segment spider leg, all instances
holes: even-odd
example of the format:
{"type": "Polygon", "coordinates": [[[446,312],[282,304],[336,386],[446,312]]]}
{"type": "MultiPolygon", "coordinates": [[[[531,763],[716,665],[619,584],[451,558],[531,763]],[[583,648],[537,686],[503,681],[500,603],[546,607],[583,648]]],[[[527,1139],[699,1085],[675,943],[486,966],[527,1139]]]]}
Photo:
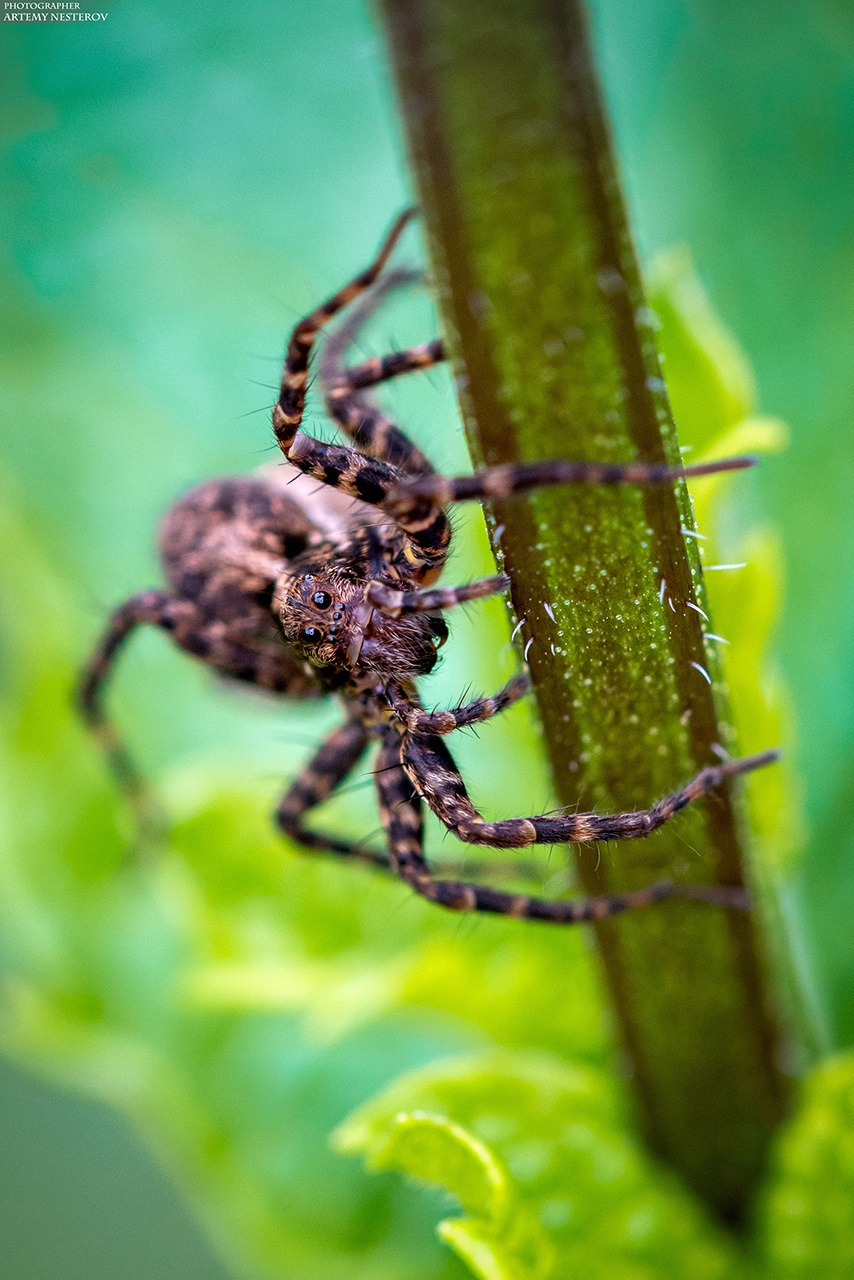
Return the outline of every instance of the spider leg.
{"type": "MultiPolygon", "coordinates": [[[[387,873],[393,870],[389,854],[329,834],[311,831],[303,824],[306,814],[331,795],[357,764],[368,744],[368,736],[358,721],[350,720],[334,732],[291,786],[277,809],[276,821],[282,832],[308,851],[332,854],[364,863],[387,873]]],[[[518,877],[542,875],[543,868],[534,863],[515,861],[496,864],[463,860],[439,865],[462,874],[490,874],[518,877]]],[[[384,773],[390,769],[401,774],[399,742],[392,750],[385,749],[380,753],[375,774],[379,789],[383,787],[384,773]]]]}
{"type": "MultiPolygon", "coordinates": [[[[488,845],[494,849],[519,849],[528,845],[585,844],[600,840],[630,840],[651,834],[687,805],[712,791],[728,778],[760,768],[779,758],[776,750],[704,768],[692,780],[647,809],[632,813],[603,814],[583,813],[500,819],[496,822],[485,822],[473,805],[446,745],[439,737],[424,739],[410,736],[403,751],[403,765],[410,780],[445,826],[463,841],[476,845],[488,845]]],[[[689,896],[726,905],[730,896],[737,906],[744,896],[740,888],[692,885],[668,888],[667,895],[689,896]]]]}
{"type": "MultiPolygon", "coordinates": [[[[369,458],[351,448],[326,444],[299,431],[285,451],[290,461],[307,474],[387,512],[409,539],[408,555],[414,569],[425,572],[443,564],[452,533],[445,508],[455,501],[479,498],[498,498],[537,487],[568,483],[658,485],[681,478],[742,469],[754,465],[753,457],[733,458],[687,467],[670,467],[642,463],[606,464],[560,460],[528,464],[509,464],[486,469],[472,476],[451,478],[433,474],[406,478],[400,470],[379,459],[369,458]]],[[[501,588],[493,586],[478,594],[485,594],[501,588]]]]}
{"type": "Polygon", "coordinates": [[[112,772],[144,823],[154,812],[154,804],[134,764],[106,714],[104,706],[104,691],[116,658],[131,632],[140,625],[154,625],[169,633],[181,648],[208,664],[222,676],[274,692],[281,692],[299,696],[314,696],[321,690],[307,679],[295,654],[282,642],[262,609],[225,620],[208,612],[197,602],[156,589],[136,594],[113,612],[102,640],[87,664],[78,691],[78,705],[83,716],[105,753],[112,772]]]}
{"type": "Polygon", "coordinates": [[[386,685],[386,696],[395,713],[411,735],[422,736],[444,735],[466,726],[483,722],[491,718],[524,696],[530,687],[530,681],[526,675],[516,675],[495,696],[479,698],[455,708],[430,713],[418,706],[401,685],[386,685]]]}
{"type": "MultiPolygon", "coordinates": [[[[431,473],[433,469],[426,457],[364,391],[374,383],[369,374],[377,363],[372,360],[348,370],[344,364],[344,354],[358,336],[365,323],[391,292],[422,279],[423,272],[403,268],[385,273],[326,341],[320,359],[320,375],[327,411],[351,437],[358,448],[372,457],[381,458],[411,475],[431,473]]],[[[411,368],[424,368],[428,362],[413,355],[411,368]]],[[[385,376],[389,377],[408,370],[401,368],[385,376]]],[[[437,354],[430,364],[443,357],[437,354]]]]}
{"type": "Polygon", "coordinates": [[[440,609],[446,609],[458,604],[481,598],[504,591],[511,584],[505,575],[497,575],[457,587],[438,588],[404,592],[389,587],[378,581],[371,581],[366,588],[366,600],[388,616],[395,617],[414,612],[428,612],[440,609]]]}
{"type": "MultiPolygon", "coordinates": [[[[436,878],[427,866],[423,853],[422,796],[435,809],[420,780],[415,784],[413,771],[404,754],[404,764],[394,763],[397,757],[394,749],[385,749],[381,756],[385,764],[377,779],[381,811],[388,838],[391,864],[396,873],[420,896],[451,910],[472,912],[479,911],[560,924],[570,924],[600,919],[630,910],[649,906],[673,897],[685,897],[721,906],[744,907],[748,905],[744,889],[713,886],[677,885],[667,880],[637,890],[577,900],[546,899],[498,890],[488,886],[462,881],[436,878]]],[[[461,780],[456,774],[458,789],[465,795],[461,780]]]]}
{"type": "Polygon", "coordinates": [[[445,360],[446,356],[443,340],[438,338],[422,344],[368,359],[358,365],[343,370],[340,376],[327,390],[328,395],[362,391],[405,373],[429,368],[445,360]]]}
{"type": "MultiPolygon", "coordinates": [[[[290,340],[278,400],[273,410],[273,429],[282,454],[297,468],[321,482],[374,506],[385,508],[387,496],[407,478],[404,466],[431,474],[429,466],[420,454],[414,453],[403,435],[395,429],[394,445],[405,454],[399,467],[380,456],[380,439],[375,440],[369,457],[353,448],[323,443],[300,430],[304,410],[310,353],[319,330],[339,310],[374,283],[413,211],[407,209],[395,222],[374,262],[350,283],[297,325],[290,340]]],[[[443,563],[451,537],[450,525],[444,512],[429,505],[428,517],[417,511],[409,521],[396,519],[409,541],[407,553],[414,570],[426,571],[443,563]]],[[[421,367],[430,362],[421,356],[421,367]]]]}
{"type": "Polygon", "coordinates": [[[351,718],[333,732],[293,783],[278,806],[275,816],[278,825],[284,834],[308,850],[331,853],[388,869],[388,859],[384,854],[335,836],[310,830],[304,824],[305,815],[331,795],[353,770],[369,745],[369,733],[359,721],[351,718]]]}
{"type": "Polygon", "coordinates": [[[409,482],[406,476],[396,467],[378,458],[370,458],[353,448],[326,443],[299,431],[284,451],[289,461],[306,474],[351,496],[388,512],[407,538],[406,555],[414,573],[423,573],[443,566],[451,536],[451,526],[445,511],[428,500],[400,515],[396,504],[390,505],[390,496],[409,482]]]}
{"type": "Polygon", "coordinates": [[[279,444],[286,456],[302,421],[308,380],[309,358],[318,332],[335,314],[374,283],[389,257],[404,228],[414,215],[415,209],[407,209],[397,217],[372,263],[349,283],[301,320],[293,330],[287,349],[279,396],[273,411],[273,426],[279,444]]]}
{"type": "Polygon", "coordinates": [[[530,463],[510,463],[486,468],[471,476],[449,477],[435,475],[416,477],[402,481],[386,500],[386,509],[406,527],[406,522],[425,515],[433,507],[446,507],[455,501],[502,498],[531,489],[564,484],[618,485],[627,484],[643,486],[661,484],[680,479],[748,468],[756,464],[757,459],[750,455],[687,466],[670,466],[640,462],[624,463],[574,462],[561,459],[530,463]]]}
{"type": "Polygon", "coordinates": [[[539,815],[485,822],[469,799],[462,779],[447,748],[439,737],[409,739],[404,750],[403,762],[409,776],[432,810],[457,837],[466,842],[500,848],[518,848],[534,844],[581,843],[633,839],[651,834],[687,805],[712,791],[730,777],[762,767],[779,758],[779,752],[774,751],[706,767],[687,783],[646,810],[615,814],[579,813],[564,815],[539,815]]]}
{"type": "Polygon", "coordinates": [[[156,806],[147,786],[104,710],[103,699],[106,684],[117,656],[131,632],[140,625],[160,626],[168,631],[174,630],[178,603],[164,591],[150,590],[135,595],[116,609],[112,615],[103,638],[87,664],[77,695],[79,708],[90,730],[104,752],[111,771],[144,825],[160,824],[156,806]]]}

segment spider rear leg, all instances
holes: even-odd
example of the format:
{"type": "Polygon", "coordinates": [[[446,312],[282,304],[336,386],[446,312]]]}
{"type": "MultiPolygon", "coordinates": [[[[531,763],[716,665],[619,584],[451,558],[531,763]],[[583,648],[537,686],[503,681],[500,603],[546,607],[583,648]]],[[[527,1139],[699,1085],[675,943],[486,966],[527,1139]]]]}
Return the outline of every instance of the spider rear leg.
{"type": "Polygon", "coordinates": [[[482,697],[450,709],[434,712],[428,712],[419,707],[401,686],[390,685],[386,687],[386,695],[399,720],[405,725],[409,733],[418,736],[444,735],[467,726],[481,723],[495,716],[525,695],[530,687],[530,681],[526,675],[517,675],[510,680],[501,691],[490,697],[482,697]]]}
{"type": "Polygon", "coordinates": [[[396,873],[419,895],[450,910],[470,912],[478,911],[559,924],[571,924],[597,920],[631,910],[650,906],[674,897],[683,897],[719,906],[743,908],[749,905],[744,890],[739,887],[677,885],[669,881],[661,881],[639,890],[574,900],[546,899],[520,893],[512,893],[465,881],[439,879],[432,874],[424,859],[421,810],[423,787],[414,785],[411,768],[396,762],[395,750],[388,749],[380,754],[385,766],[376,774],[381,810],[388,837],[391,862],[396,873]]]}
{"type": "Polygon", "coordinates": [[[120,650],[133,630],[140,625],[155,625],[170,631],[175,628],[177,602],[164,591],[150,590],[136,595],[117,608],[112,615],[103,638],[89,661],[78,689],[78,705],[90,730],[104,752],[109,768],[145,830],[163,826],[161,815],[155,800],[104,709],[103,700],[106,684],[120,650]]]}
{"type": "Polygon", "coordinates": [[[286,355],[278,400],[273,410],[273,426],[279,444],[286,455],[302,420],[305,404],[310,354],[319,331],[334,315],[374,283],[385,264],[404,229],[415,213],[415,209],[407,209],[397,217],[372,263],[351,281],[298,323],[292,332],[286,355]]]}
{"type": "Polygon", "coordinates": [[[277,824],[283,833],[307,850],[330,853],[388,869],[388,859],[383,853],[370,850],[355,842],[343,840],[336,836],[311,830],[304,825],[304,819],[308,812],[327,799],[355,768],[369,744],[369,734],[359,721],[350,719],[332,733],[292,784],[280,803],[275,814],[277,824]]]}

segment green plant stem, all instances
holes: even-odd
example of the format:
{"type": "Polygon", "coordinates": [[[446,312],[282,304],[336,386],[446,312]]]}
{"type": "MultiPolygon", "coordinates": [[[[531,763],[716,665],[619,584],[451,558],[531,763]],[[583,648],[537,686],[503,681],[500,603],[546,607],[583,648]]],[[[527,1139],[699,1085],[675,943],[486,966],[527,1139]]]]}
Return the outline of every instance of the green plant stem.
{"type": "MultiPolygon", "coordinates": [[[[581,9],[576,0],[384,0],[383,11],[471,448],[477,461],[488,464],[553,457],[678,463],[679,454],[621,197],[581,9]]],[[[695,542],[679,530],[693,528],[690,501],[683,485],[642,490],[562,489],[494,505],[492,541],[509,574],[560,804],[614,810],[645,807],[716,758],[712,744],[732,746],[719,719],[722,691],[713,649],[703,636],[704,593],[695,542]]],[[[649,1140],[725,1218],[739,1220],[759,1175],[771,1133],[783,1110],[785,1090],[775,1062],[777,1034],[753,916],[686,903],[601,922],[596,931],[642,1119],[649,1140]]],[[[665,877],[728,885],[743,883],[743,856],[732,794],[724,792],[683,814],[654,838],[618,846],[578,849],[579,879],[591,894],[631,888],[665,877]]]]}

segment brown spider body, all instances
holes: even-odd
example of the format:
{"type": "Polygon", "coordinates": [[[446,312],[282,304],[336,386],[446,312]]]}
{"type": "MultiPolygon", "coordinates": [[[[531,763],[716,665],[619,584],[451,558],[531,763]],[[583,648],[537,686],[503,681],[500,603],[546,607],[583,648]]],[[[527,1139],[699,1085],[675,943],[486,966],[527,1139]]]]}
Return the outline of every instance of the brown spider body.
{"type": "Polygon", "coordinates": [[[557,461],[490,468],[467,478],[437,476],[427,459],[364,394],[369,387],[445,359],[440,340],[346,368],[342,357],[363,321],[390,289],[413,278],[411,272],[380,273],[410,214],[399,217],[372,266],[297,325],[290,340],[272,427],[289,467],[250,477],[229,477],[204,484],[178,501],[163,520],[161,549],[170,589],[145,591],[117,608],[81,687],[81,707],[131,794],[141,786],[103,711],[102,689],[118,649],[134,627],[145,622],[168,630],[178,644],[221,674],[293,698],[336,693],[347,716],[295,782],[276,811],[279,827],[306,848],[353,857],[389,868],[423,896],[453,910],[481,910],[560,923],[591,919],[678,895],[728,907],[746,904],[742,887],[657,884],[641,890],[583,901],[548,900],[433,876],[423,856],[423,803],[465,843],[514,850],[528,845],[630,839],[650,834],[686,805],[735,775],[771,762],[775,753],[709,766],[678,791],[637,813],[544,815],[486,822],[474,807],[443,738],[458,728],[486,720],[523,695],[528,681],[519,675],[497,694],[450,710],[427,713],[418,700],[415,681],[432,669],[448,631],[441,610],[502,590],[508,583],[498,576],[457,588],[435,586],[451,545],[448,505],[457,500],[496,497],[556,483],[659,484],[687,475],[747,466],[751,459],[736,459],[692,468],[557,461]],[[378,741],[377,790],[388,847],[387,856],[306,828],[304,820],[352,771],[372,739],[378,741]],[[321,370],[327,407],[354,445],[325,444],[301,431],[311,349],[325,322],[372,285],[372,290],[327,343],[321,370]]]}

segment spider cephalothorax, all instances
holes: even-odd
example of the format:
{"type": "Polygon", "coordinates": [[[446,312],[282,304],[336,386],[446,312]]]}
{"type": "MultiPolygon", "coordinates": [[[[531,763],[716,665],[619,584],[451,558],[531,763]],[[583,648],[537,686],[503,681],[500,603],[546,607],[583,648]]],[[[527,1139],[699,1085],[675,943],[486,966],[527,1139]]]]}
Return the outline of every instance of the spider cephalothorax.
{"type": "Polygon", "coordinates": [[[726,779],[774,760],[775,751],[741,760],[711,763],[685,786],[643,811],[622,814],[572,813],[486,821],[476,812],[443,738],[456,729],[486,720],[525,694],[528,680],[518,675],[501,692],[446,711],[428,712],[420,705],[414,681],[431,670],[448,631],[440,611],[505,589],[508,581],[500,575],[460,587],[436,587],[452,538],[446,509],[457,500],[499,497],[553,483],[666,484],[680,477],[748,466],[749,458],[678,468],[635,462],[623,464],[575,463],[562,460],[489,468],[471,477],[437,476],[423,454],[364,396],[367,388],[445,359],[440,340],[347,368],[342,358],[366,317],[392,288],[413,278],[411,272],[380,273],[412,211],[397,219],[372,265],[295,327],[289,343],[272,426],[290,472],[213,480],[180,499],[165,519],[160,542],[170,589],[144,591],[118,608],[82,682],[81,706],[129,790],[138,795],[140,783],[103,713],[102,689],[116,652],[133,627],[145,622],[168,630],[179,645],[224,675],[295,698],[335,692],[343,701],[346,718],[291,787],[276,811],[280,828],[304,847],[358,858],[390,869],[424,897],[454,910],[481,910],[558,923],[592,919],[678,895],[724,906],[745,905],[743,888],[662,882],[636,891],[580,901],[542,899],[433,875],[422,849],[423,803],[462,841],[504,849],[544,844],[628,839],[645,836],[726,779]],[[307,829],[304,816],[347,777],[373,739],[379,746],[375,775],[387,846],[386,855],[307,829]],[[321,368],[327,408],[354,445],[326,444],[302,431],[310,356],[317,334],[331,317],[369,288],[370,292],[328,343],[321,368]]]}
{"type": "Polygon", "coordinates": [[[319,674],[339,683],[353,672],[375,673],[379,676],[409,680],[429,673],[435,665],[438,647],[447,636],[447,626],[441,618],[421,613],[392,617],[380,611],[365,598],[369,580],[393,588],[391,581],[382,581],[387,567],[378,565],[375,579],[356,577],[335,564],[336,548],[328,545],[300,558],[278,581],[273,601],[285,638],[319,674]]]}

